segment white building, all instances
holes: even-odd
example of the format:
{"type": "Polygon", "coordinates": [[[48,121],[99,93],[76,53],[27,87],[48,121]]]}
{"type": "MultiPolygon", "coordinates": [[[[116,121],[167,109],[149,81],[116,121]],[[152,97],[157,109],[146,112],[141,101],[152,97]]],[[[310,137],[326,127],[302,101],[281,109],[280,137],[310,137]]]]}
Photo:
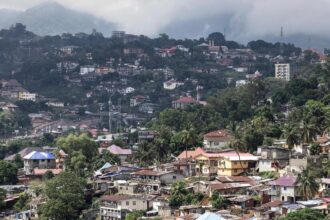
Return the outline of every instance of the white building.
{"type": "Polygon", "coordinates": [[[174,90],[176,88],[181,85],[185,85],[184,84],[183,82],[178,82],[174,80],[170,80],[163,83],[163,88],[167,90],[174,90]]]}
{"type": "Polygon", "coordinates": [[[80,75],[84,75],[90,73],[95,72],[95,67],[93,66],[87,65],[89,66],[81,66],[80,69],[80,75]]]}
{"type": "Polygon", "coordinates": [[[247,80],[237,80],[235,83],[236,87],[239,87],[247,84],[247,80]]]}
{"type": "Polygon", "coordinates": [[[18,97],[19,100],[27,100],[35,102],[36,100],[36,99],[37,94],[36,93],[32,93],[25,91],[27,92],[19,92],[18,97]]]}
{"type": "Polygon", "coordinates": [[[291,80],[290,79],[290,64],[286,63],[284,64],[275,64],[275,78],[283,79],[287,81],[291,80]]]}

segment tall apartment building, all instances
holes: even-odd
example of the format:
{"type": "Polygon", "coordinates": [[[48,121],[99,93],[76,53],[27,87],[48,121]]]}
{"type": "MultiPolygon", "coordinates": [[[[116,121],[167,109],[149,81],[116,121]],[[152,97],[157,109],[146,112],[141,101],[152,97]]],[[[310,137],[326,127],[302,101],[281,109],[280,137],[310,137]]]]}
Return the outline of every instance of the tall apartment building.
{"type": "Polygon", "coordinates": [[[289,81],[290,79],[290,64],[286,63],[287,64],[275,64],[275,78],[284,79],[284,80],[289,81]]]}

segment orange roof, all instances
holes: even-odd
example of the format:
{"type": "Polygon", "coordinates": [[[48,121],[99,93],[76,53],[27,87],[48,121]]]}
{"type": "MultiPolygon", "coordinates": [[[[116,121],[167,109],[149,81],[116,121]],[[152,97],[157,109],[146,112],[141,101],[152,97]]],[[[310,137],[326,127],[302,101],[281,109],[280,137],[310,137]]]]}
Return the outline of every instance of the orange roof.
{"type": "Polygon", "coordinates": [[[132,174],[135,174],[133,175],[146,176],[159,176],[159,172],[152,170],[145,169],[143,170],[138,171],[132,174]]]}
{"type": "Polygon", "coordinates": [[[183,151],[177,158],[182,159],[186,159],[186,157],[189,158],[194,158],[199,155],[207,153],[200,147],[199,147],[194,150],[183,151]]]}
{"type": "Polygon", "coordinates": [[[178,99],[173,102],[184,103],[196,103],[197,101],[193,98],[189,96],[185,97],[181,97],[178,99]]]}

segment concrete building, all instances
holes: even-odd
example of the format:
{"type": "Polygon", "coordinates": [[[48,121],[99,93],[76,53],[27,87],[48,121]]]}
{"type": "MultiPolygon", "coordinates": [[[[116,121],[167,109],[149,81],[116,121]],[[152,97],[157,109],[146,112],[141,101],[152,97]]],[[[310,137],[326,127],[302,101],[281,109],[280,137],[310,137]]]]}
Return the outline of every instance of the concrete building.
{"type": "Polygon", "coordinates": [[[218,130],[210,132],[204,135],[204,139],[203,143],[204,147],[205,150],[220,149],[224,148],[225,147],[229,144],[229,142],[232,137],[229,132],[223,129],[219,130],[218,130]]]}
{"type": "Polygon", "coordinates": [[[275,171],[281,168],[283,168],[289,164],[289,150],[286,148],[275,146],[261,146],[263,147],[258,147],[257,154],[260,155],[258,166],[258,171],[261,172],[275,171]]]}
{"type": "Polygon", "coordinates": [[[141,196],[127,195],[106,195],[102,197],[101,196],[100,212],[101,220],[118,220],[125,219],[126,215],[130,212],[139,210],[144,211],[148,210],[151,207],[148,200],[145,198],[141,196]]]}
{"type": "Polygon", "coordinates": [[[27,175],[32,174],[33,174],[35,168],[40,169],[55,169],[56,167],[56,160],[55,156],[51,153],[46,152],[32,151],[32,152],[23,157],[24,161],[24,170],[27,175]]]}
{"type": "Polygon", "coordinates": [[[268,192],[268,193],[271,197],[271,201],[279,200],[288,202],[293,203],[299,199],[300,197],[298,191],[298,186],[296,182],[296,177],[294,176],[285,175],[280,177],[276,180],[268,183],[271,187],[271,188],[268,192]]]}
{"type": "Polygon", "coordinates": [[[282,64],[275,64],[275,78],[283,79],[287,81],[291,80],[290,79],[290,64],[286,63],[282,64]]]}

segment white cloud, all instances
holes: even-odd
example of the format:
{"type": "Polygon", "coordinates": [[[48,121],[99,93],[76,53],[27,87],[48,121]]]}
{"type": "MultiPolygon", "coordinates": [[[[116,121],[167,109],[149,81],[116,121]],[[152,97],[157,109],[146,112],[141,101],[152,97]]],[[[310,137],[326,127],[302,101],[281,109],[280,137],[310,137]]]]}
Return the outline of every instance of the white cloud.
{"type": "MultiPolygon", "coordinates": [[[[283,26],[286,34],[300,33],[330,35],[330,26],[328,25],[327,18],[330,13],[330,0],[202,0],[101,0],[55,0],[68,8],[87,12],[103,18],[109,21],[119,24],[121,29],[137,34],[156,35],[167,26],[179,21],[182,22],[192,20],[205,20],[204,30],[196,30],[196,33],[203,33],[208,30],[212,31],[210,27],[208,19],[217,15],[226,14],[231,14],[231,19],[226,26],[230,31],[229,35],[236,38],[256,37],[266,35],[270,35],[279,34],[280,27],[283,26]]],[[[24,9],[46,1],[47,0],[0,0],[0,7],[24,9]]]]}

